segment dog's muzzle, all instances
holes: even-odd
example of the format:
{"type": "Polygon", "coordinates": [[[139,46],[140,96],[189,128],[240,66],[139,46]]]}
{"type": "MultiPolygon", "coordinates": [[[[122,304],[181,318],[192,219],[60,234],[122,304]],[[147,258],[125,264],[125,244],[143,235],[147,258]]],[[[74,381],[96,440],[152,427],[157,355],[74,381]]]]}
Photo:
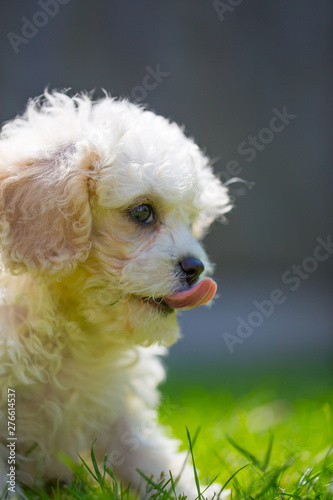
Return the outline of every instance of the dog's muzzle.
{"type": "Polygon", "coordinates": [[[185,281],[188,287],[186,290],[177,291],[167,296],[159,298],[140,298],[146,303],[154,307],[160,312],[166,314],[173,312],[174,309],[183,310],[188,310],[207,303],[214,297],[217,287],[216,283],[211,279],[207,278],[196,284],[195,284],[201,274],[204,270],[204,266],[201,260],[191,256],[187,256],[179,261],[178,266],[181,272],[183,282],[185,281]]]}

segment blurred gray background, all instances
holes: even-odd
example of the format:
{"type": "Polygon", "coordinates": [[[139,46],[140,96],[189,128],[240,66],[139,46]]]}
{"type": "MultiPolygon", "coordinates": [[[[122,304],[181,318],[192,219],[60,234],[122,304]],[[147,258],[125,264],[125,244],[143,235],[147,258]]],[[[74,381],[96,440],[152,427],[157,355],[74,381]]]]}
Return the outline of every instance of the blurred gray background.
{"type": "Polygon", "coordinates": [[[129,97],[186,126],[186,130],[210,156],[223,181],[236,174],[250,184],[232,184],[230,188],[235,200],[235,209],[228,217],[228,225],[215,224],[206,241],[208,253],[216,264],[216,276],[219,286],[219,297],[211,309],[203,308],[181,314],[184,338],[172,348],[168,361],[170,371],[194,367],[194,378],[200,379],[211,370],[223,381],[231,373],[236,377],[241,367],[275,366],[280,371],[291,365],[308,369],[330,371],[333,347],[332,282],[333,254],[322,248],[319,254],[322,261],[312,258],[320,237],[324,242],[332,233],[332,35],[333,5],[331,1],[283,0],[276,2],[264,0],[183,1],[48,0],[30,1],[0,1],[1,38],[0,43],[0,121],[6,121],[22,111],[28,98],[42,93],[45,88],[71,88],[72,92],[95,89],[98,96],[102,87],[113,95],[129,97]],[[272,307],[266,302],[266,317],[254,303],[270,300],[274,289],[279,289],[283,302],[272,307]],[[242,320],[257,326],[243,326],[243,339],[237,331],[242,320]],[[284,113],[283,119],[271,119],[284,113]]]}

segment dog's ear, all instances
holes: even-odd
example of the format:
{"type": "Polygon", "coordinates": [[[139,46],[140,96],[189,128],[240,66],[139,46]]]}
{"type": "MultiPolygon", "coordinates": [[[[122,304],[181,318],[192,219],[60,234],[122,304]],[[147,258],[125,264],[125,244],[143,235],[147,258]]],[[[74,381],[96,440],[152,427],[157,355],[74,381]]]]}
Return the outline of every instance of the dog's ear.
{"type": "Polygon", "coordinates": [[[211,168],[206,168],[201,171],[201,179],[203,188],[197,201],[197,205],[200,209],[199,215],[193,225],[192,231],[195,238],[202,239],[206,234],[210,226],[214,220],[226,221],[224,214],[230,211],[233,207],[232,202],[227,189],[213,173],[211,168]]]}
{"type": "Polygon", "coordinates": [[[92,220],[89,199],[89,170],[79,162],[67,150],[48,155],[45,159],[22,161],[16,165],[0,165],[0,241],[3,263],[12,273],[17,274],[28,271],[36,274],[68,272],[74,269],[79,262],[84,262],[88,256],[91,244],[89,240],[92,220]]]}

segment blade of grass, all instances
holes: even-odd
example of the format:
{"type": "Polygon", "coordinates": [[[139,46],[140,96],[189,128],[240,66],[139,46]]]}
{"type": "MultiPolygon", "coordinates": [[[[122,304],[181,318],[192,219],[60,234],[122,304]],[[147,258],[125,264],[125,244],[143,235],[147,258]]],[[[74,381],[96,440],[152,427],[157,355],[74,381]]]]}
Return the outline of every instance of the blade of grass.
{"type": "MultiPolygon", "coordinates": [[[[104,477],[106,472],[113,480],[114,482],[114,490],[117,497],[118,499],[119,493],[119,489],[118,482],[116,478],[111,470],[106,464],[106,460],[104,460],[104,477]]],[[[104,457],[107,458],[107,456],[104,457]]]]}
{"type": "Polygon", "coordinates": [[[177,494],[175,488],[176,483],[174,481],[173,476],[171,470],[169,470],[170,477],[171,483],[171,490],[169,491],[172,491],[174,495],[175,499],[176,500],[177,500],[177,494]]]}
{"type": "Polygon", "coordinates": [[[259,499],[261,498],[265,499],[267,498],[266,493],[270,490],[278,490],[279,486],[277,480],[282,472],[283,472],[290,466],[286,465],[284,465],[267,473],[263,474],[262,479],[269,482],[261,489],[261,490],[257,495],[258,500],[259,499]]]}
{"type": "Polygon", "coordinates": [[[302,489],[304,485],[308,482],[308,478],[309,478],[311,473],[312,473],[313,468],[308,468],[305,472],[301,477],[299,480],[298,484],[298,488],[300,488],[302,489]]]}
{"type": "MultiPolygon", "coordinates": [[[[200,485],[194,459],[193,448],[190,434],[188,429],[186,426],[187,435],[189,443],[191,456],[192,457],[192,461],[194,473],[195,481],[198,493],[198,497],[197,498],[201,499],[202,497],[200,490],[200,485]]],[[[199,428],[196,433],[196,437],[197,437],[199,433],[199,428]]]]}
{"type": "Polygon", "coordinates": [[[158,491],[164,494],[165,492],[165,491],[159,484],[154,482],[152,479],[147,476],[141,471],[138,469],[135,470],[142,476],[140,477],[142,477],[151,485],[158,491]]]}
{"type": "Polygon", "coordinates": [[[95,439],[91,447],[91,457],[93,465],[97,478],[97,480],[103,491],[104,487],[104,482],[101,474],[99,470],[97,462],[95,456],[94,452],[93,447],[96,441],[96,439],[95,439]]]}
{"type": "Polygon", "coordinates": [[[274,436],[271,432],[268,446],[263,463],[263,470],[266,471],[269,464],[270,459],[271,455],[272,448],[273,444],[274,436]]]}
{"type": "Polygon", "coordinates": [[[87,464],[80,455],[78,455],[84,466],[95,480],[98,482],[98,480],[94,473],[92,471],[87,464]]]}
{"type": "Polygon", "coordinates": [[[108,459],[107,455],[104,456],[103,467],[103,483],[105,480],[106,471],[107,463],[107,457],[108,459]]]}
{"type": "Polygon", "coordinates": [[[250,465],[249,463],[240,468],[234,473],[229,477],[229,478],[224,484],[221,489],[219,494],[221,494],[232,479],[242,470],[250,465]]]}
{"type": "Polygon", "coordinates": [[[308,478],[308,481],[312,481],[314,479],[318,477],[323,473],[333,467],[333,463],[321,469],[319,472],[314,474],[308,478]]]}
{"type": "MultiPolygon", "coordinates": [[[[182,467],[174,482],[175,486],[177,485],[181,478],[182,474],[184,471],[186,467],[188,460],[189,457],[191,453],[190,450],[187,453],[182,467]]],[[[200,427],[199,427],[196,432],[193,438],[192,439],[192,447],[194,447],[195,443],[200,431],[200,427]]]]}
{"type": "Polygon", "coordinates": [[[38,443],[35,442],[29,449],[28,447],[28,450],[24,453],[24,457],[28,457],[32,452],[33,451],[38,447],[38,443]]]}
{"type": "Polygon", "coordinates": [[[221,474],[217,474],[210,482],[202,492],[201,494],[203,495],[212,485],[218,477],[221,474]]]}
{"type": "Polygon", "coordinates": [[[259,469],[263,470],[263,469],[258,459],[250,452],[236,443],[230,436],[226,435],[226,438],[233,447],[238,451],[246,458],[255,464],[259,469]]]}
{"type": "Polygon", "coordinates": [[[280,492],[279,495],[285,496],[289,498],[295,498],[301,500],[302,498],[302,497],[298,495],[290,494],[282,492],[280,492]]]}

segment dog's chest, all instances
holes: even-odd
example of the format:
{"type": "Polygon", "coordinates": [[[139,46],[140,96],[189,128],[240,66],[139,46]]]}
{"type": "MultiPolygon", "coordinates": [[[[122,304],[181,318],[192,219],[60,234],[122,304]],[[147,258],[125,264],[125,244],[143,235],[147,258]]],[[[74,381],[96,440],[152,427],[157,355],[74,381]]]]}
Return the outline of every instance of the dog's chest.
{"type": "Polygon", "coordinates": [[[90,356],[84,357],[71,356],[67,354],[62,361],[61,367],[56,375],[46,383],[39,382],[16,388],[18,438],[23,444],[24,436],[29,435],[29,446],[41,442],[51,449],[56,448],[66,449],[68,443],[72,443],[71,448],[82,449],[88,446],[104,431],[112,426],[122,413],[128,393],[126,369],[120,369],[110,353],[98,357],[96,352],[92,351],[90,356]]]}

